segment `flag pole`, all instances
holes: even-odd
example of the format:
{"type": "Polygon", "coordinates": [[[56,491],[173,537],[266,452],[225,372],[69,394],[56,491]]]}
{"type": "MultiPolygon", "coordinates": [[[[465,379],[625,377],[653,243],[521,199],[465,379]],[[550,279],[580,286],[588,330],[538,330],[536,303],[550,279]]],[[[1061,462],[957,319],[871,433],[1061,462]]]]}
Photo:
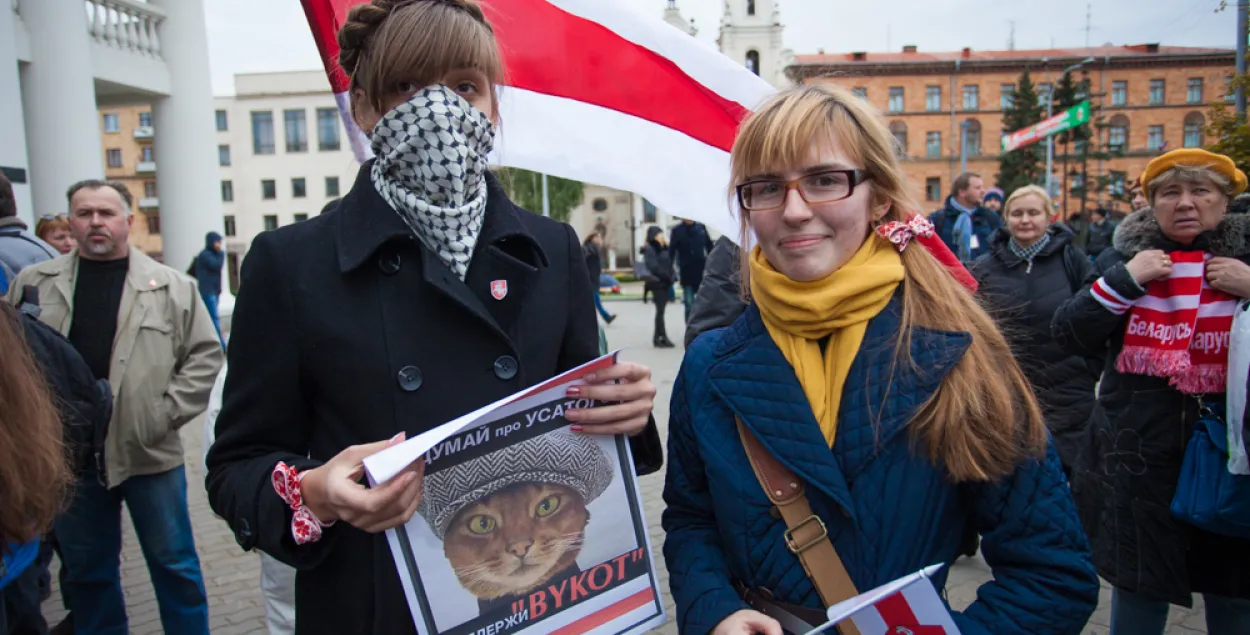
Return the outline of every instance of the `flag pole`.
{"type": "Polygon", "coordinates": [[[548,177],[546,173],[542,173],[542,213],[544,217],[550,217],[550,205],[548,187],[548,177]]]}

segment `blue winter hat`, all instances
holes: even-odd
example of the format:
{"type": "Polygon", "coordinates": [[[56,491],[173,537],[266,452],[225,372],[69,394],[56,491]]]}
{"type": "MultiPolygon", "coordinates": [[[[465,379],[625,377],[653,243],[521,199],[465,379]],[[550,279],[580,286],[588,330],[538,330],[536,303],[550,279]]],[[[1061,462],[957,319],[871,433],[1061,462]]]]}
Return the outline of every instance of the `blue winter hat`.
{"type": "Polygon", "coordinates": [[[983,199],[983,203],[987,202],[992,199],[996,199],[1001,203],[1005,201],[1003,190],[997,187],[993,187],[988,189],[983,199]]]}

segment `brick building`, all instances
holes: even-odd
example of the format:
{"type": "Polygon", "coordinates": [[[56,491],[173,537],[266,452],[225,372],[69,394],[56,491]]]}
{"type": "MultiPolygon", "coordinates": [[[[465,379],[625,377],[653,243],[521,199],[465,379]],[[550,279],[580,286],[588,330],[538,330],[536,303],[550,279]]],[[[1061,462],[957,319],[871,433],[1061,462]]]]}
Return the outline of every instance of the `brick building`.
{"type": "MultiPolygon", "coordinates": [[[[160,215],[156,184],[156,164],[153,147],[155,135],[150,105],[139,105],[99,108],[102,143],[104,154],[105,178],[122,181],[133,195],[134,203],[132,211],[136,216],[131,231],[130,243],[157,260],[162,260],[162,243],[160,233],[160,215]]],[[[172,263],[175,268],[185,269],[189,263],[172,263]]]]}
{"type": "MultiPolygon", "coordinates": [[[[1089,160],[1086,175],[1092,186],[1102,174],[1113,179],[1108,191],[1089,194],[1088,206],[1102,205],[1123,210],[1128,206],[1111,198],[1119,182],[1135,179],[1150,159],[1165,149],[1204,146],[1205,112],[1212,101],[1226,98],[1226,85],[1235,69],[1235,51],[1226,49],[1142,45],[1040,50],[921,52],[909,45],[900,53],[853,53],[798,55],[785,72],[796,83],[830,82],[856,92],[884,112],[906,154],[905,169],[915,197],[929,208],[940,208],[961,165],[961,127],[967,122],[967,169],[981,173],[989,186],[996,182],[1004,111],[1018,78],[1027,69],[1039,95],[1058,82],[1063,69],[1092,57],[1072,79],[1089,78],[1092,103],[1100,106],[1107,126],[1093,133],[1099,148],[1119,148],[1124,155],[1104,161],[1089,160]]],[[[1082,175],[1076,148],[1071,146],[1065,175],[1063,146],[1056,143],[1053,173],[1056,200],[1063,206],[1062,190],[1080,186],[1082,175]]],[[[1077,212],[1081,199],[1069,196],[1066,205],[1069,212],[1077,212]]]]}

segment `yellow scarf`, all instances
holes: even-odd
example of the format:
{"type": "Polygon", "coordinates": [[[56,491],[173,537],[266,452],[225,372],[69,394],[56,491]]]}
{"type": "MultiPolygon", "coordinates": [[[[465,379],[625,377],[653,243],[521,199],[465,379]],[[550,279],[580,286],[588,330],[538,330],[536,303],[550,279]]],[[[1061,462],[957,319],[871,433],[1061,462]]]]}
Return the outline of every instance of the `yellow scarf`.
{"type": "Polygon", "coordinates": [[[797,283],[780,273],[770,265],[757,245],[750,257],[751,293],[771,337],[793,369],[806,395],[824,436],[831,448],[835,439],[840,400],[849,369],[862,343],[868,322],[886,306],[904,277],[904,270],[900,256],[892,245],[872,234],[848,262],[821,280],[797,283]],[[819,341],[829,336],[823,357],[819,341]]]}

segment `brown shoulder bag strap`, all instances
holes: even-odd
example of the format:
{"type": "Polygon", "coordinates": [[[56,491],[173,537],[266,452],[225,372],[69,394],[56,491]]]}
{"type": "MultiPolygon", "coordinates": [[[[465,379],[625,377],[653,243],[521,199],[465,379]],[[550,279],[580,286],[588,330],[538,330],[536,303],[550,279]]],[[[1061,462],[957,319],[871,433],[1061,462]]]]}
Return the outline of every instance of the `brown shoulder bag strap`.
{"type": "MultiPolygon", "coordinates": [[[[737,428],[753,470],[770,501],[777,507],[787,526],[784,537],[787,548],[797,556],[826,607],[834,605],[859,594],[828,536],[824,522],[812,512],[802,481],[771,454],[739,418],[737,428]]],[[[837,626],[842,635],[861,635],[851,620],[847,620],[837,626]]]]}

